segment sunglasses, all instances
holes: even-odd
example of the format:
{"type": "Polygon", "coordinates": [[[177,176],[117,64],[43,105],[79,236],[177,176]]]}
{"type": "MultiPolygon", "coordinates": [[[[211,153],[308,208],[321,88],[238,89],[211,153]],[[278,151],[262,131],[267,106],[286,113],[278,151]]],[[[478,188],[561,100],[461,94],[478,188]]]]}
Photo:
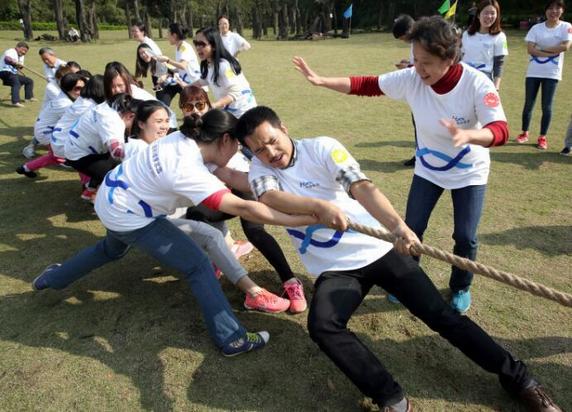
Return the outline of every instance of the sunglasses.
{"type": "Polygon", "coordinates": [[[200,101],[195,103],[189,102],[186,103],[180,106],[183,111],[190,112],[196,107],[197,111],[202,111],[207,107],[207,103],[203,101],[200,101]]]}
{"type": "Polygon", "coordinates": [[[199,47],[203,48],[207,46],[208,44],[206,42],[202,41],[198,41],[194,40],[193,43],[196,46],[194,47],[199,47]]]}

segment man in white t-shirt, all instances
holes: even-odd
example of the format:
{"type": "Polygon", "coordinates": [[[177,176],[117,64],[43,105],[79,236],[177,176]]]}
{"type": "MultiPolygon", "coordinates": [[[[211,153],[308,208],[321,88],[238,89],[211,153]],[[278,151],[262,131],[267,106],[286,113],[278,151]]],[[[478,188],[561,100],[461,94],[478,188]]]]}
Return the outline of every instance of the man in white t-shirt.
{"type": "Polygon", "coordinates": [[[48,82],[55,80],[55,73],[59,67],[68,63],[58,58],[57,57],[54,50],[49,47],[44,47],[39,50],[39,55],[44,64],[44,76],[48,82]]]}
{"type": "Polygon", "coordinates": [[[20,98],[19,91],[21,86],[24,86],[25,92],[25,99],[29,101],[34,101],[33,88],[33,80],[23,75],[18,71],[24,67],[24,57],[29,50],[28,44],[24,42],[18,42],[15,48],[7,49],[0,58],[0,78],[5,86],[11,86],[11,101],[13,106],[18,107],[24,107],[24,105],[20,103],[20,98]]]}
{"type": "MultiPolygon", "coordinates": [[[[292,141],[277,115],[268,107],[260,106],[248,111],[240,118],[234,135],[256,155],[251,165],[249,179],[252,190],[259,201],[285,213],[316,216],[321,224],[309,226],[286,228],[308,272],[318,277],[308,317],[309,334],[319,347],[359,389],[381,407],[396,412],[407,412],[412,410],[400,386],[373,353],[347,327],[348,322],[371,288],[376,284],[397,297],[407,309],[485,370],[497,374],[504,388],[524,401],[540,390],[539,384],[528,374],[526,366],[501,347],[484,331],[467,317],[459,314],[448,305],[426,274],[409,255],[411,247],[420,241],[407,226],[388,200],[369,180],[353,157],[336,139],[325,137],[292,141]],[[372,226],[384,225],[396,236],[395,251],[391,244],[353,231],[347,231],[347,217],[357,222],[372,226]]],[[[535,396],[533,403],[538,407],[544,398],[535,396]]],[[[560,409],[535,409],[555,412],[560,409]]]]}

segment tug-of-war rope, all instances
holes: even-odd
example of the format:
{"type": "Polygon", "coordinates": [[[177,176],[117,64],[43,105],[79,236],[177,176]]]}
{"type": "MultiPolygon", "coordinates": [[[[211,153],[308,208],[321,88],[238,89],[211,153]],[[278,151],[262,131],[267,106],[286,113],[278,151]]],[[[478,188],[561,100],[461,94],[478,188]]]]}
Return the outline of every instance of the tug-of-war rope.
{"type": "MultiPolygon", "coordinates": [[[[421,243],[410,248],[412,252],[419,255],[424,254],[449,263],[461,269],[467,270],[490,278],[528,292],[534,295],[555,301],[565,306],[572,307],[572,295],[547,287],[543,285],[517,276],[508,272],[500,271],[482,264],[421,243]]],[[[358,232],[393,243],[395,239],[394,235],[386,229],[382,228],[374,228],[349,221],[349,228],[358,232]]]]}

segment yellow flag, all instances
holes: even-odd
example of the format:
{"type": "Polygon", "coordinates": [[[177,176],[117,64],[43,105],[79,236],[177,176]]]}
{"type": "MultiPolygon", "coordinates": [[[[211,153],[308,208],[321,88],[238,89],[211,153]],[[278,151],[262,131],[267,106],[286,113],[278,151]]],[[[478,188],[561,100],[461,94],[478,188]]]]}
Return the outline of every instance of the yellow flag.
{"type": "Polygon", "coordinates": [[[447,19],[451,18],[451,17],[455,16],[456,12],[457,2],[456,0],[450,7],[448,11],[444,14],[444,18],[447,19]]]}

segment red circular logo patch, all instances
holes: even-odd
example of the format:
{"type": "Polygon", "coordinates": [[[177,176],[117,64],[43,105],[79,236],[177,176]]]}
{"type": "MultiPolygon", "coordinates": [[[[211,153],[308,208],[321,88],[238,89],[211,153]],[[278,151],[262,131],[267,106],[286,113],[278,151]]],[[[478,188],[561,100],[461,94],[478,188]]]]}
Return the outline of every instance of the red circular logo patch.
{"type": "Polygon", "coordinates": [[[499,105],[500,101],[498,94],[497,94],[493,92],[488,92],[484,97],[483,101],[486,106],[491,108],[496,107],[499,105]]]}

